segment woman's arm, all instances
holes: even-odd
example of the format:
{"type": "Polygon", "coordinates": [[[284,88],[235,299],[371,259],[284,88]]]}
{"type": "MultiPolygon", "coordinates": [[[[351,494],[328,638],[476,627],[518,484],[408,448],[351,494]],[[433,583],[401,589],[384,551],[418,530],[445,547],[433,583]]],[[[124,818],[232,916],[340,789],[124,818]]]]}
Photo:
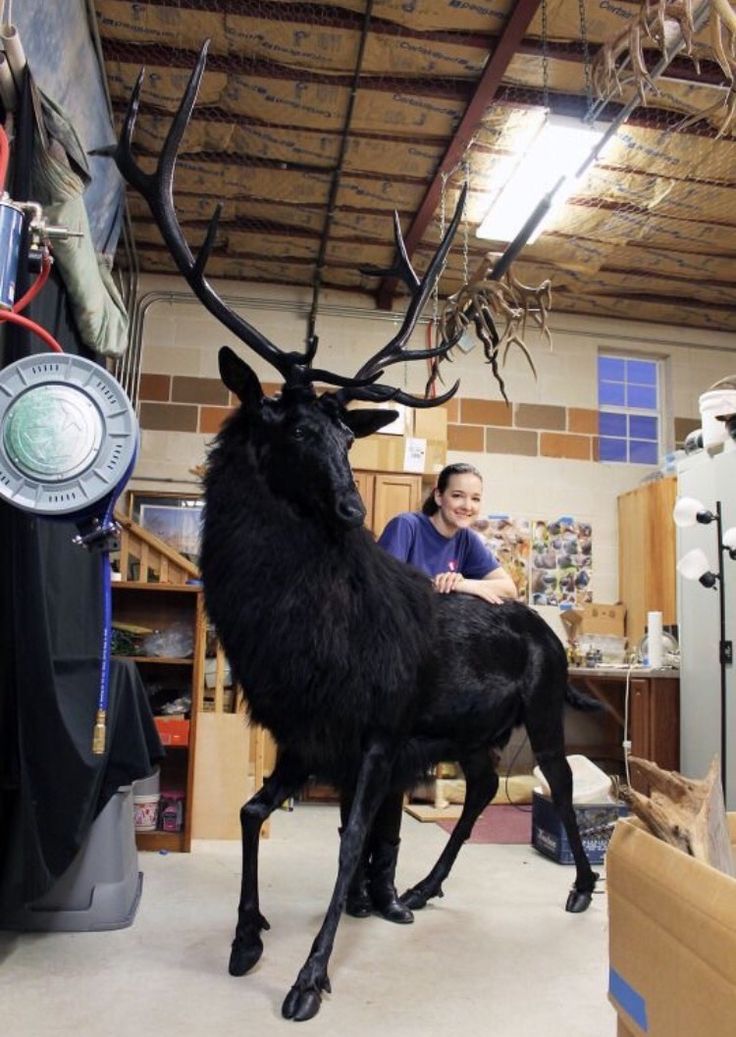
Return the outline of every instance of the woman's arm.
{"type": "Polygon", "coordinates": [[[499,604],[506,600],[517,600],[518,596],[515,584],[512,579],[500,565],[481,579],[466,579],[461,574],[452,572],[439,574],[433,581],[435,589],[440,593],[461,592],[475,595],[492,604],[499,604]]]}

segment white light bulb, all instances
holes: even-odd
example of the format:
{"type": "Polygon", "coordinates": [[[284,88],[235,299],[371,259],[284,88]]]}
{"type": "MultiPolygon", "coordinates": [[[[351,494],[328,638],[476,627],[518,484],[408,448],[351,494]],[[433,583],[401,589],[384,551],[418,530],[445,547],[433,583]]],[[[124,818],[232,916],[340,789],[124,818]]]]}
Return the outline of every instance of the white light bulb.
{"type": "Polygon", "coordinates": [[[696,524],[698,514],[707,510],[703,504],[697,499],[690,497],[679,497],[677,500],[673,510],[673,518],[676,525],[681,528],[692,526],[696,524]]]}
{"type": "Polygon", "coordinates": [[[688,552],[677,564],[677,569],[684,578],[690,580],[699,580],[704,573],[709,571],[709,562],[703,550],[699,548],[695,548],[688,552]]]}
{"type": "Polygon", "coordinates": [[[736,549],[736,525],[726,530],[723,535],[723,545],[730,550],[736,549]]]}

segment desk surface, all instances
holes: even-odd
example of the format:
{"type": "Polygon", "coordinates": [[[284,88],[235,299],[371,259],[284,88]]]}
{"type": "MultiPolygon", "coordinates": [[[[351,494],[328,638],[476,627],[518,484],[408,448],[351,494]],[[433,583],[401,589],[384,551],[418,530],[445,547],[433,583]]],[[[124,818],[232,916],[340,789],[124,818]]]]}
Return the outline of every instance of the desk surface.
{"type": "MultiPolygon", "coordinates": [[[[603,665],[594,667],[568,667],[570,676],[625,678],[629,672],[629,668],[624,666],[608,666],[603,665]]],[[[642,666],[635,666],[630,669],[631,678],[643,677],[655,679],[679,679],[679,668],[668,668],[654,669],[642,666]]]]}

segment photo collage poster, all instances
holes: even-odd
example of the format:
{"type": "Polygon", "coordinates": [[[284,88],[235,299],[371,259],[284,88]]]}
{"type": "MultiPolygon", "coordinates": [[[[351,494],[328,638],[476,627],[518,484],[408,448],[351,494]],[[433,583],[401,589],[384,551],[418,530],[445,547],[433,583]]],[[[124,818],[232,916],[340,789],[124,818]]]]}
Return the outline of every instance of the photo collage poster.
{"type": "Polygon", "coordinates": [[[483,538],[516,584],[520,600],[533,605],[557,606],[563,609],[582,606],[593,601],[592,570],[592,529],[590,523],[577,521],[573,517],[565,516],[553,520],[516,518],[504,515],[491,515],[475,521],[474,528],[483,538]]]}

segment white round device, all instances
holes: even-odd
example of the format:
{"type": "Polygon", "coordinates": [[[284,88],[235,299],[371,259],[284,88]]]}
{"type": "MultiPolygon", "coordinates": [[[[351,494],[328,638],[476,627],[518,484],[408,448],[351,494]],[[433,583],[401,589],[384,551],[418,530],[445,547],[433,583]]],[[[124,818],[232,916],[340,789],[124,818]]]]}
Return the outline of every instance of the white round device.
{"type": "Polygon", "coordinates": [[[85,516],[103,499],[110,496],[125,476],[135,456],[137,441],[137,421],[130,401],[120,385],[103,367],[85,358],[68,354],[38,354],[21,359],[0,370],[0,497],[12,505],[44,517],[85,516]]]}

